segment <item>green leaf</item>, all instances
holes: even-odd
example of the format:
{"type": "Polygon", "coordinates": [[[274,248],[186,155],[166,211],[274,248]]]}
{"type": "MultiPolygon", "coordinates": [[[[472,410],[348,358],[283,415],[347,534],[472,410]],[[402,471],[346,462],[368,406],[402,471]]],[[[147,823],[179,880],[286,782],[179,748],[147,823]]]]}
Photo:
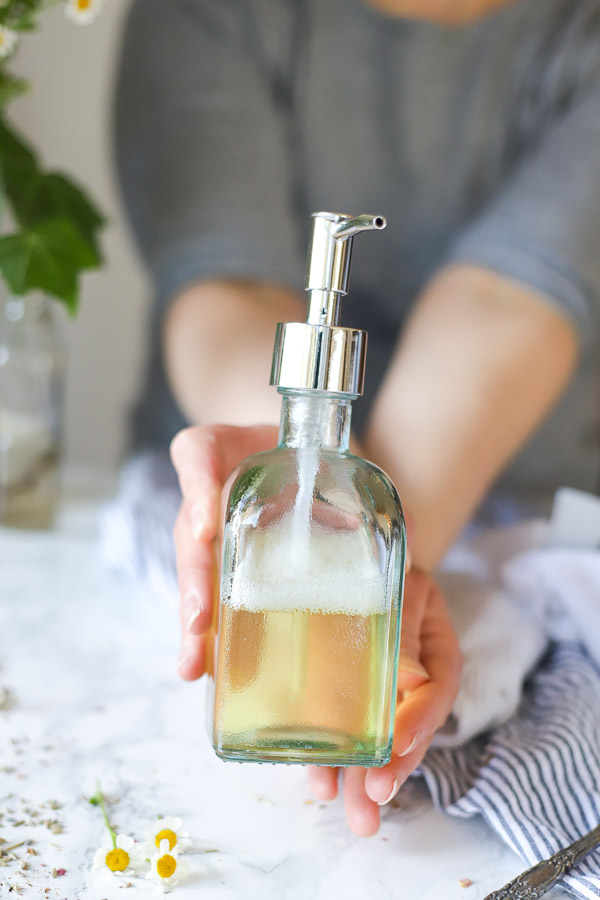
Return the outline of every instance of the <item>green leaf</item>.
{"type": "Polygon", "coordinates": [[[27,92],[30,86],[28,80],[17,77],[3,70],[0,70],[0,107],[5,106],[17,97],[27,92]]]}
{"type": "Polygon", "coordinates": [[[27,204],[39,176],[39,171],[37,158],[32,149],[0,118],[0,187],[12,206],[16,219],[20,221],[19,210],[27,204]]]}
{"type": "Polygon", "coordinates": [[[3,166],[16,167],[23,170],[38,171],[38,163],[36,155],[30,146],[12,129],[7,124],[5,120],[0,119],[0,162],[3,166]]]}
{"type": "Polygon", "coordinates": [[[36,17],[42,12],[43,5],[41,0],[10,0],[4,7],[0,8],[0,23],[5,24],[16,30],[31,30],[36,27],[36,17]]]}
{"type": "Polygon", "coordinates": [[[78,304],[78,277],[80,270],[95,265],[95,260],[87,243],[81,239],[80,234],[68,219],[57,218],[45,221],[34,228],[0,238],[0,271],[13,292],[21,295],[39,289],[64,301],[71,313],[75,314],[78,304]]]}
{"type": "Polygon", "coordinates": [[[96,234],[104,224],[104,218],[83,190],[62,174],[41,172],[35,152],[6,122],[0,114],[0,191],[8,200],[21,231],[0,238],[0,272],[13,292],[22,294],[38,288],[63,300],[72,313],[76,312],[78,297],[78,277],[81,270],[101,266],[102,260],[96,234]]]}
{"type": "Polygon", "coordinates": [[[80,239],[88,245],[89,266],[98,267],[102,261],[96,233],[105,224],[105,220],[86,193],[71,180],[57,172],[45,173],[40,170],[37,159],[33,151],[7,123],[0,118],[0,176],[3,188],[18,223],[23,230],[30,230],[47,220],[59,218],[68,219],[79,234],[80,239]]]}
{"type": "Polygon", "coordinates": [[[102,260],[95,233],[104,225],[105,220],[82,189],[78,187],[71,181],[59,173],[39,174],[37,178],[28,179],[19,197],[19,208],[14,210],[21,226],[25,228],[33,227],[50,218],[63,217],[69,220],[78,230],[81,236],[89,245],[94,257],[94,265],[100,265],[102,260]]]}

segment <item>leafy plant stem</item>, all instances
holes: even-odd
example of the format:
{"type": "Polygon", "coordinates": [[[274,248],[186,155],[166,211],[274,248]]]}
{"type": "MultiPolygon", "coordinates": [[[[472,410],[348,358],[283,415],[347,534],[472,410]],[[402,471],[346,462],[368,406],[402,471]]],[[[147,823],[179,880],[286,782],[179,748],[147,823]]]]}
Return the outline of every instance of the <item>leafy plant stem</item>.
{"type": "Polygon", "coordinates": [[[105,807],[105,802],[103,794],[101,790],[100,782],[98,779],[97,784],[97,789],[96,793],[93,797],[89,798],[89,802],[93,805],[98,805],[101,809],[106,827],[111,837],[113,847],[116,848],[116,842],[117,836],[109,821],[105,807]]]}

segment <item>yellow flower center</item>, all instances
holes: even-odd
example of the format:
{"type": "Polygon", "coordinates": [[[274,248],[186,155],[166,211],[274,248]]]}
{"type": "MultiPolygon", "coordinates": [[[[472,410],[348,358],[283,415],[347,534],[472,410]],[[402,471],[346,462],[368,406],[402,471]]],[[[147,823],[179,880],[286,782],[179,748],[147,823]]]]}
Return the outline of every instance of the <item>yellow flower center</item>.
{"type": "Polygon", "coordinates": [[[155,838],[155,843],[158,848],[160,848],[160,842],[165,839],[169,841],[169,849],[173,848],[177,842],[177,836],[171,829],[165,829],[158,832],[155,838]]]}
{"type": "Polygon", "coordinates": [[[109,869],[114,872],[125,870],[129,864],[130,860],[129,854],[121,848],[115,848],[108,853],[106,857],[106,864],[109,869]]]}
{"type": "Polygon", "coordinates": [[[165,854],[157,860],[157,869],[158,875],[162,878],[169,878],[174,874],[177,864],[175,859],[172,855],[165,854]]]}
{"type": "Polygon", "coordinates": [[[92,4],[93,0],[76,0],[76,4],[79,11],[84,11],[88,9],[92,4]]]}

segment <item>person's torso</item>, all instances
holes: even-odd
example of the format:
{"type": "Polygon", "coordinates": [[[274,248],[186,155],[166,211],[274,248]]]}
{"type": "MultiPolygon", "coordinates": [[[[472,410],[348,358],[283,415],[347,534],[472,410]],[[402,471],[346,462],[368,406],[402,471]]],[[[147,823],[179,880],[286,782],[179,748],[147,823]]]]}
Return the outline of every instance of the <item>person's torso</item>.
{"type": "MultiPolygon", "coordinates": [[[[270,0],[254,0],[256,52],[280,89],[276,101],[289,120],[289,143],[294,165],[294,207],[302,252],[306,245],[310,212],[323,209],[349,213],[370,212],[387,217],[388,229],[364,240],[353,261],[350,294],[344,310],[344,323],[368,329],[371,348],[367,372],[367,398],[372,399],[405,317],[425,283],[442,265],[456,238],[494,199],[576,94],[600,67],[600,22],[596,0],[521,0],[467,27],[454,29],[386,16],[360,0],[289,0],[274,17],[270,0]]],[[[506,472],[502,483],[510,490],[534,490],[562,482],[592,488],[600,469],[597,377],[591,353],[581,363],[572,385],[555,410],[506,472]]],[[[365,419],[368,403],[362,400],[356,411],[365,419]]]]}

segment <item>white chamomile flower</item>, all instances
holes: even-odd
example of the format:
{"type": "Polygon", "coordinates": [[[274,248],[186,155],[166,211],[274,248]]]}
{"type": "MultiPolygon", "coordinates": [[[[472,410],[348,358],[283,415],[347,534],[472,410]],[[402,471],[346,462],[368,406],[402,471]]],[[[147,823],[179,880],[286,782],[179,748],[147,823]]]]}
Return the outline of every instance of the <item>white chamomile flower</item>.
{"type": "Polygon", "coordinates": [[[94,857],[93,870],[101,870],[105,873],[111,873],[117,876],[130,876],[134,870],[143,865],[146,860],[140,844],[136,843],[132,838],[120,833],[116,839],[116,847],[110,846],[103,846],[99,848],[94,857]]]}
{"type": "Polygon", "coordinates": [[[183,851],[192,844],[188,831],[182,830],[182,821],[179,817],[165,816],[167,817],[157,819],[151,831],[144,832],[145,841],[143,846],[143,850],[147,858],[151,858],[157,852],[162,840],[167,840],[169,845],[169,849],[172,850],[176,847],[178,851],[183,851]]]}
{"type": "Polygon", "coordinates": [[[177,846],[170,848],[169,839],[161,839],[158,851],[150,860],[151,870],[145,877],[151,880],[165,892],[169,891],[188,877],[190,872],[190,867],[188,861],[179,857],[179,851],[177,846]]]}
{"type": "Polygon", "coordinates": [[[5,26],[0,26],[0,58],[4,58],[10,55],[14,50],[18,41],[18,36],[17,32],[5,26]]]}
{"type": "Polygon", "coordinates": [[[82,25],[91,24],[101,11],[103,0],[66,0],[65,15],[71,20],[82,25]]]}

